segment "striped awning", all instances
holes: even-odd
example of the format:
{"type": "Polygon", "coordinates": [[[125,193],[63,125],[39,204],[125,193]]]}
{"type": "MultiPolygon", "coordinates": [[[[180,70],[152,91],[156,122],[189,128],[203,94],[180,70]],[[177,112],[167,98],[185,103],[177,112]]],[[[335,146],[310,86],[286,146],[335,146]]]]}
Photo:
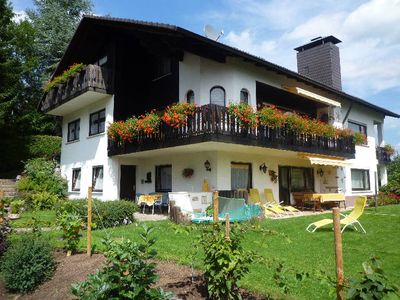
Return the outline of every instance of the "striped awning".
{"type": "Polygon", "coordinates": [[[327,158],[322,157],[306,156],[305,158],[309,160],[312,165],[321,165],[334,166],[345,167],[350,166],[350,163],[344,160],[327,158]]]}

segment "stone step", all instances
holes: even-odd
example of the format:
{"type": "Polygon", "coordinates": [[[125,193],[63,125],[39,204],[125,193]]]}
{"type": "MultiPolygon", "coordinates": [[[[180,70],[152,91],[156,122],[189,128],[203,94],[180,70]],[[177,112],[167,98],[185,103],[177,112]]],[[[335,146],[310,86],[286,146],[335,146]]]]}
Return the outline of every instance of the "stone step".
{"type": "Polygon", "coordinates": [[[0,185],[0,191],[9,192],[13,192],[17,190],[16,187],[5,187],[0,185]]]}
{"type": "Polygon", "coordinates": [[[7,184],[13,185],[13,184],[15,185],[16,184],[16,180],[14,179],[0,179],[0,185],[4,184],[9,185],[7,184]]]}

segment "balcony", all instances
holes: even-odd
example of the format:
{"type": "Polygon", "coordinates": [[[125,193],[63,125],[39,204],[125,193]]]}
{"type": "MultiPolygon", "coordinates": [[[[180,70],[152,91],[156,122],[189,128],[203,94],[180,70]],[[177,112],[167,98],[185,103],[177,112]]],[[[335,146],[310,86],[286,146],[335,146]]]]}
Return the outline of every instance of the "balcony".
{"type": "Polygon", "coordinates": [[[157,134],[147,135],[141,133],[130,143],[119,144],[109,139],[108,150],[108,156],[120,155],[137,152],[178,146],[212,141],[217,142],[238,144],[268,148],[287,150],[335,156],[347,158],[354,158],[355,150],[355,145],[351,137],[329,138],[321,137],[314,135],[296,134],[284,127],[276,129],[260,126],[256,129],[241,128],[236,119],[230,116],[226,107],[209,104],[196,108],[195,114],[188,119],[187,125],[181,128],[172,128],[163,122],[157,134]]]}
{"type": "Polygon", "coordinates": [[[377,147],[376,150],[376,154],[379,164],[389,164],[391,161],[391,154],[383,147],[377,147]]]}
{"type": "Polygon", "coordinates": [[[113,94],[113,87],[112,74],[108,69],[95,65],[87,65],[82,71],[72,76],[64,83],[57,86],[46,94],[41,106],[41,110],[46,113],[62,116],[73,111],[81,106],[90,104],[102,98],[107,94],[113,94]]]}

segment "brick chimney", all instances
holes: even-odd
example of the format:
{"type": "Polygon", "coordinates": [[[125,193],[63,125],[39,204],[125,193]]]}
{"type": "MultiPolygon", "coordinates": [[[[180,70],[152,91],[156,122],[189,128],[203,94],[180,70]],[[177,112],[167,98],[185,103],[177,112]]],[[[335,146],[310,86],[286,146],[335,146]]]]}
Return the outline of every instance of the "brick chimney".
{"type": "Polygon", "coordinates": [[[335,45],[341,42],[340,40],[333,36],[328,36],[326,37],[320,37],[312,39],[311,42],[299,47],[295,48],[297,52],[297,63],[298,73],[320,82],[338,90],[342,90],[341,80],[340,59],[339,48],[335,45]]]}

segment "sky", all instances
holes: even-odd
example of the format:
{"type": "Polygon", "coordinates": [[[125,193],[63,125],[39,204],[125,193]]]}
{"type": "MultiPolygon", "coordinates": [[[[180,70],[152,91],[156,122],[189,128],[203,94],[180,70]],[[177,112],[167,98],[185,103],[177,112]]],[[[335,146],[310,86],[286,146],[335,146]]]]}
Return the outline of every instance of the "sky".
{"type": "MultiPolygon", "coordinates": [[[[246,51],[297,72],[295,47],[305,44],[315,37],[333,35],[342,41],[338,46],[340,50],[342,81],[343,91],[400,114],[400,0],[353,0],[349,1],[325,0],[199,0],[93,0],[95,14],[173,24],[203,35],[204,25],[209,24],[218,30],[223,30],[224,34],[219,41],[246,51]]],[[[385,120],[385,141],[396,147],[400,152],[400,119],[388,117],[385,120]]],[[[14,11],[22,17],[25,9],[33,7],[32,0],[11,0],[14,11]]]]}

